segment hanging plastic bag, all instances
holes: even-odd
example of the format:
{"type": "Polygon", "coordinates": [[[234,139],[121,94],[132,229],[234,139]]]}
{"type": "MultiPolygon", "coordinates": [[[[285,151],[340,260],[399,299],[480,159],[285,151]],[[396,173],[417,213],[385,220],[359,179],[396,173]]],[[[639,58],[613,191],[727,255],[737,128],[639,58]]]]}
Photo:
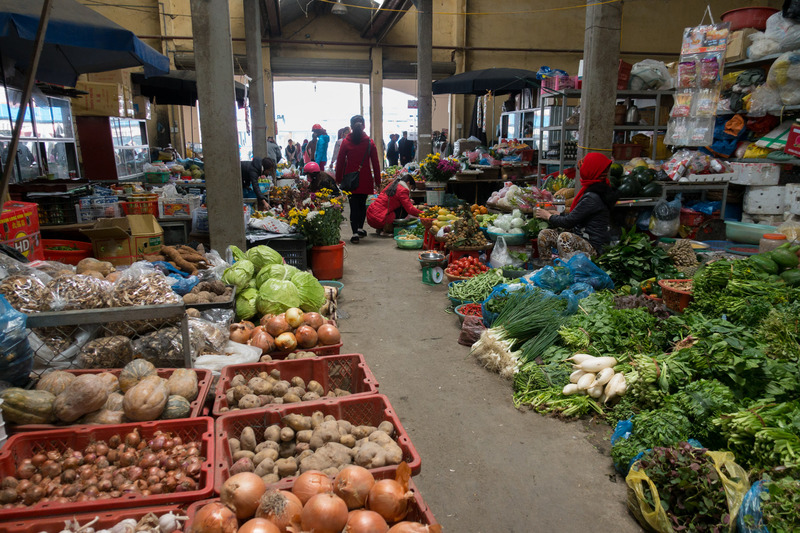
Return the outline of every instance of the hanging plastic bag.
{"type": "Polygon", "coordinates": [[[505,238],[501,236],[498,238],[491,255],[490,266],[493,268],[502,268],[506,266],[520,267],[525,263],[519,259],[514,257],[509,253],[505,238]]]}
{"type": "Polygon", "coordinates": [[[566,264],[572,274],[575,282],[582,282],[587,284],[597,291],[605,289],[614,289],[614,284],[610,276],[601,268],[596,265],[592,261],[586,254],[581,252],[573,256],[566,264]]]}

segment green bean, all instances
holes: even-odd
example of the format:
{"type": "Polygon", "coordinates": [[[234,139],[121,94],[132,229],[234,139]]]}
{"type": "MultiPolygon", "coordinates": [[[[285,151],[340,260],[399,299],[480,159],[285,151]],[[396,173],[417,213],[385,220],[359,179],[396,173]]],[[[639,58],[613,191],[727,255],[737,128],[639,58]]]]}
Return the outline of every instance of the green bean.
{"type": "Polygon", "coordinates": [[[501,269],[491,269],[491,270],[468,279],[451,285],[448,290],[448,296],[459,300],[473,302],[481,302],[487,298],[495,286],[510,281],[502,276],[501,269]]]}

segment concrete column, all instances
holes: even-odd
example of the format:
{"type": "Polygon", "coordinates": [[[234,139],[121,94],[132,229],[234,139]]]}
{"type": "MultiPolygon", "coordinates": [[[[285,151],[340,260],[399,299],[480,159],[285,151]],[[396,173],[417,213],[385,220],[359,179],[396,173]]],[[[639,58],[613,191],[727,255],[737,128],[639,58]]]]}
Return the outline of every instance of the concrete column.
{"type": "Polygon", "coordinates": [[[378,158],[382,167],[384,162],[383,121],[383,101],[382,97],[383,87],[383,73],[382,62],[383,56],[381,47],[375,47],[371,49],[371,57],[372,67],[370,79],[370,136],[375,143],[378,151],[378,158]]]}
{"type": "Polygon", "coordinates": [[[418,135],[417,160],[421,161],[431,152],[432,144],[431,134],[432,128],[432,0],[416,0],[415,2],[418,12],[417,74],[418,82],[417,92],[418,102],[418,135]]]}
{"type": "Polygon", "coordinates": [[[263,85],[263,102],[265,111],[266,131],[266,136],[273,136],[275,139],[277,134],[276,127],[276,116],[274,100],[274,81],[271,69],[271,53],[269,44],[262,46],[262,63],[263,85]]]}
{"type": "Polygon", "coordinates": [[[593,150],[578,149],[579,158],[592,151],[599,151],[610,157],[614,122],[615,100],[612,96],[616,94],[621,33],[622,11],[622,3],[593,4],[586,8],[586,24],[584,46],[584,65],[580,115],[579,146],[589,147],[593,150]]]}
{"type": "Polygon", "coordinates": [[[243,212],[243,201],[238,150],[232,46],[228,0],[191,0],[192,27],[196,65],[200,120],[202,129],[211,247],[223,253],[227,246],[234,245],[244,249],[246,245],[243,212]]]}
{"type": "Polygon", "coordinates": [[[247,63],[247,74],[250,78],[250,88],[248,93],[252,123],[253,156],[262,158],[267,156],[266,143],[267,136],[266,113],[264,101],[265,94],[262,65],[261,22],[259,0],[243,0],[247,63]]]}
{"type": "MultiPolygon", "coordinates": [[[[466,71],[466,51],[462,49],[467,45],[466,24],[467,0],[456,0],[456,11],[458,14],[455,18],[454,46],[461,49],[455,51],[453,57],[456,64],[455,74],[459,74],[466,71]]],[[[450,95],[450,129],[448,138],[449,142],[453,143],[460,138],[468,136],[468,130],[465,120],[465,95],[450,95]]]]}

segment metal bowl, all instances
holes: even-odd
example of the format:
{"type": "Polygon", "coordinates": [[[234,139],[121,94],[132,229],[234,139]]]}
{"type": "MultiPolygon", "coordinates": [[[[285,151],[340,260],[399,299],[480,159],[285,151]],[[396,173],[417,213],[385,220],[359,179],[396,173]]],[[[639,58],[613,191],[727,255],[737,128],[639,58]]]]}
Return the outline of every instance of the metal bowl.
{"type": "Polygon", "coordinates": [[[440,253],[432,251],[425,251],[420,253],[418,257],[420,261],[433,262],[440,262],[445,260],[445,256],[440,253]]]}

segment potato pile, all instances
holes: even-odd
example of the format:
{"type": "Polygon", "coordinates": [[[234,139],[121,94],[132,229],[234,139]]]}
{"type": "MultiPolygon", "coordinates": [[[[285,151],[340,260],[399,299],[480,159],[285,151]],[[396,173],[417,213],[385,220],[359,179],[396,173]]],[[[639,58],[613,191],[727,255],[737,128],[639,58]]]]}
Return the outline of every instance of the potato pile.
{"type": "MultiPolygon", "coordinates": [[[[318,356],[315,352],[303,351],[295,351],[290,353],[286,356],[285,360],[294,360],[298,359],[313,358],[318,356]]],[[[272,355],[265,354],[261,356],[259,362],[268,362],[273,361],[272,355]]]]}
{"type": "Polygon", "coordinates": [[[199,283],[187,294],[183,296],[184,303],[189,305],[230,302],[232,299],[232,287],[227,286],[220,280],[204,281],[199,283]]]}
{"type": "Polygon", "coordinates": [[[341,397],[350,395],[350,392],[338,388],[326,392],[321,384],[312,379],[306,384],[304,380],[298,376],[292,377],[290,381],[282,380],[280,371],[276,369],[268,373],[263,371],[248,381],[244,375],[236,374],[231,381],[230,387],[226,392],[227,407],[220,408],[220,412],[256,408],[271,404],[283,404],[313,401],[326,397],[331,398],[341,397]]]}
{"type": "Polygon", "coordinates": [[[272,424],[261,433],[248,426],[241,433],[239,437],[229,439],[230,451],[234,462],[229,471],[230,476],[243,472],[253,472],[261,477],[268,484],[312,470],[317,470],[334,477],[346,465],[354,464],[370,469],[399,464],[403,461],[403,451],[393,438],[395,428],[391,422],[383,421],[378,427],[363,425],[357,426],[316,410],[311,416],[292,414],[282,417],[282,424],[272,424]]]}

